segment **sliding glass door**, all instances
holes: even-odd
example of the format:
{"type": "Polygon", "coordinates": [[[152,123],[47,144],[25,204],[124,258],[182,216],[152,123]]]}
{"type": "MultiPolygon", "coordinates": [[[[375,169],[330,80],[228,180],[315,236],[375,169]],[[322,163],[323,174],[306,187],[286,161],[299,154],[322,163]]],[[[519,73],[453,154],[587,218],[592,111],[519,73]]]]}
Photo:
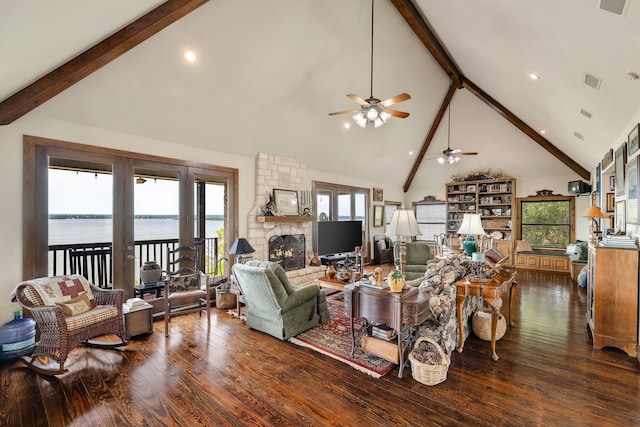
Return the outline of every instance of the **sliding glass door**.
{"type": "Polygon", "coordinates": [[[172,159],[147,159],[142,155],[34,137],[24,137],[25,148],[23,274],[25,278],[74,273],[83,274],[96,285],[124,289],[126,298],[133,297],[133,286],[139,283],[139,269],[144,262],[154,260],[165,266],[167,259],[167,250],[181,245],[201,247],[201,268],[211,275],[220,256],[225,252],[224,245],[237,235],[237,170],[212,166],[193,165],[172,159]]]}

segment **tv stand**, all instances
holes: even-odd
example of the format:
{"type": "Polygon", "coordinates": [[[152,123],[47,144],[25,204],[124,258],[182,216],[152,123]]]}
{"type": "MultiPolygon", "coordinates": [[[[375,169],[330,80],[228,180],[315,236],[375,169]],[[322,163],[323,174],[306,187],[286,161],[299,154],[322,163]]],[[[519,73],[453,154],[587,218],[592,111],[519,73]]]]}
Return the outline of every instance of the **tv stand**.
{"type": "Polygon", "coordinates": [[[347,258],[351,259],[354,255],[354,253],[347,253],[349,254],[344,254],[324,255],[319,257],[322,265],[330,265],[334,263],[344,263],[345,258],[347,258]]]}

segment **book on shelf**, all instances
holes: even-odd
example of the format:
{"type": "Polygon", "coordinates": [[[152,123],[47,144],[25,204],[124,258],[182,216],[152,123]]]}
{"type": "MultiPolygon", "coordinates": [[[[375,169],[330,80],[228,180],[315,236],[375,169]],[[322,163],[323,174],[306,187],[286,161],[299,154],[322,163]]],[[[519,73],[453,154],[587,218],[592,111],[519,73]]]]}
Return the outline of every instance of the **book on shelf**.
{"type": "Polygon", "coordinates": [[[628,236],[605,236],[601,242],[600,241],[600,246],[607,247],[630,248],[637,248],[636,242],[632,237],[628,236]]]}

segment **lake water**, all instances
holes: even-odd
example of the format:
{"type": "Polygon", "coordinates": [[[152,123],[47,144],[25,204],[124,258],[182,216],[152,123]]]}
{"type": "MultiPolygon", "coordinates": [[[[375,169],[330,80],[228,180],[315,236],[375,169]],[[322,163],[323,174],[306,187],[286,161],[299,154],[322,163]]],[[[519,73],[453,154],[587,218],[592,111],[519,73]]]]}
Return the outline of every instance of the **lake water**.
{"type": "MultiPolygon", "coordinates": [[[[71,218],[67,219],[49,219],[49,245],[63,244],[107,242],[112,242],[112,220],[104,218],[71,218]]],[[[135,218],[134,223],[135,240],[173,239],[178,238],[179,220],[170,218],[135,218]]],[[[224,222],[219,220],[207,220],[205,226],[205,237],[217,237],[216,231],[224,226],[224,222]]]]}

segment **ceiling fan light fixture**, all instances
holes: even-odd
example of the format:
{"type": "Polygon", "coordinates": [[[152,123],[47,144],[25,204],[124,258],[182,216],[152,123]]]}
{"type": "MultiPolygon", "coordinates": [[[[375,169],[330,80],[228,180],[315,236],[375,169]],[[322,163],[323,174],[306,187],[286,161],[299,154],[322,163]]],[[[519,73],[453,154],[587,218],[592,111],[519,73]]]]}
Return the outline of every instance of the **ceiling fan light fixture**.
{"type": "Polygon", "coordinates": [[[358,103],[361,107],[361,111],[351,110],[329,113],[329,115],[349,114],[355,112],[353,119],[360,127],[365,128],[367,124],[373,124],[375,128],[381,127],[393,116],[404,118],[408,117],[410,113],[394,110],[384,110],[393,105],[411,99],[410,95],[406,93],[402,93],[383,101],[373,96],[373,54],[374,50],[373,46],[374,42],[374,0],[371,0],[371,37],[370,60],[370,96],[366,100],[354,94],[347,94],[347,97],[358,103]]]}
{"type": "Polygon", "coordinates": [[[378,110],[377,110],[376,106],[369,106],[366,114],[367,120],[371,121],[375,121],[379,116],[378,110]]]}
{"type": "Polygon", "coordinates": [[[362,109],[362,110],[355,114],[353,117],[354,122],[359,126],[363,128],[366,126],[367,122],[364,109],[362,109]]]}

